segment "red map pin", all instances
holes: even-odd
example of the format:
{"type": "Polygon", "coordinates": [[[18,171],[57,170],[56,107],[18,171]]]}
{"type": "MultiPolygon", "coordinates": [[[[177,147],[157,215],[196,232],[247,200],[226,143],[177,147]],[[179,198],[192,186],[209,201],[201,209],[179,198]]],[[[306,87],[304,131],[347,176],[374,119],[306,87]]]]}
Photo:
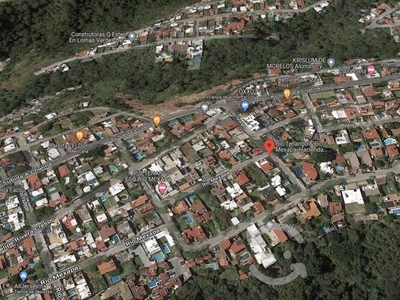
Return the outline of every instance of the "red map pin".
{"type": "Polygon", "coordinates": [[[275,144],[274,140],[269,139],[264,142],[264,147],[269,154],[273,151],[275,147],[275,144]]]}

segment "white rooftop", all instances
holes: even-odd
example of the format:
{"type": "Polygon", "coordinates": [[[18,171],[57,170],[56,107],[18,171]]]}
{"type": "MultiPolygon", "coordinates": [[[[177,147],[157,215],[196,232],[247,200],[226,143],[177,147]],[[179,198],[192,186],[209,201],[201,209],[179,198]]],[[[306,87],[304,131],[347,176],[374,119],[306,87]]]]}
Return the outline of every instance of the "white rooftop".
{"type": "Polygon", "coordinates": [[[364,204],[364,202],[362,194],[360,189],[358,188],[359,189],[350,190],[346,190],[342,191],[342,195],[344,203],[347,204],[355,203],[360,204],[364,204]]]}

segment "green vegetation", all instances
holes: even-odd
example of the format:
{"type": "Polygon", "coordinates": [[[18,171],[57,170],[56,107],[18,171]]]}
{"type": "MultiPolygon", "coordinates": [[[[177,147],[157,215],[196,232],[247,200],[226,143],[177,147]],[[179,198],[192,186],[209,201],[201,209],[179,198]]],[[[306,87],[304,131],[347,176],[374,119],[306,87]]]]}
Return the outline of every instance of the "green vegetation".
{"type": "Polygon", "coordinates": [[[324,152],[312,152],[310,156],[310,160],[315,163],[328,162],[329,162],[335,159],[336,155],[336,151],[332,149],[328,148],[324,148],[324,152]]]}
{"type": "MultiPolygon", "coordinates": [[[[278,260],[277,264],[265,271],[268,276],[275,277],[285,276],[291,272],[290,264],[300,262],[305,263],[308,276],[304,279],[298,278],[290,284],[279,286],[266,285],[251,277],[244,281],[231,281],[223,279],[216,271],[210,271],[204,276],[197,274],[187,283],[175,293],[172,299],[295,299],[397,299],[400,262],[397,258],[397,252],[392,250],[400,248],[400,238],[398,234],[400,227],[398,221],[387,224],[378,223],[368,224],[358,223],[350,226],[346,229],[332,232],[322,238],[316,239],[307,239],[304,244],[290,242],[276,248],[274,252],[278,260]],[[290,260],[283,259],[282,252],[289,249],[294,257],[290,260]]],[[[224,268],[219,272],[224,274],[224,268]]]]}
{"type": "Polygon", "coordinates": [[[244,170],[248,176],[253,180],[251,181],[255,183],[253,184],[259,185],[259,186],[264,184],[267,183],[267,178],[262,170],[255,165],[256,164],[252,164],[245,167],[244,170]]]}
{"type": "Polygon", "coordinates": [[[112,32],[123,33],[149,25],[159,18],[168,16],[180,8],[196,2],[192,0],[148,0],[144,1],[134,0],[123,0],[116,2],[92,0],[82,1],[77,0],[63,1],[35,0],[22,0],[22,1],[2,3],[0,7],[0,52],[1,56],[24,54],[34,49],[44,53],[52,54],[58,52],[69,54],[74,51],[90,47],[92,44],[74,44],[68,42],[72,32],[112,32]]]}
{"type": "Polygon", "coordinates": [[[89,111],[82,111],[84,112],[79,112],[72,114],[69,118],[71,122],[74,126],[78,126],[87,125],[87,124],[93,116],[93,114],[89,111]]]}
{"type": "Polygon", "coordinates": [[[55,210],[55,209],[49,206],[46,206],[41,208],[35,209],[35,214],[38,221],[41,221],[45,219],[49,216],[53,214],[55,210]]]}
{"type": "MultiPolygon", "coordinates": [[[[265,72],[266,63],[290,62],[293,57],[334,57],[339,63],[350,58],[369,57],[385,58],[394,56],[398,51],[398,47],[387,30],[375,29],[359,33],[365,25],[358,22],[361,7],[366,7],[373,0],[359,0],[353,1],[339,0],[332,2],[324,14],[318,14],[314,10],[297,16],[284,24],[268,23],[257,23],[255,31],[260,38],[270,33],[276,33],[281,40],[250,39],[234,40],[214,40],[205,43],[204,54],[200,70],[193,72],[187,70],[186,60],[178,57],[171,63],[154,63],[154,48],[150,48],[107,56],[95,61],[86,63],[76,62],[70,64],[71,71],[36,77],[30,76],[21,88],[5,91],[0,99],[2,103],[0,113],[5,113],[31,99],[57,92],[64,88],[84,83],[85,87],[66,96],[77,98],[77,94],[92,94],[94,104],[115,107],[124,105],[123,100],[115,98],[115,92],[123,92],[145,103],[153,104],[162,102],[178,94],[191,94],[226,82],[233,79],[250,77],[254,72],[265,72]]],[[[153,0],[150,6],[148,1],[125,0],[116,4],[106,2],[98,3],[94,0],[79,2],[72,0],[68,2],[56,3],[44,0],[27,1],[21,3],[4,5],[0,10],[0,52],[17,54],[32,48],[45,52],[70,51],[75,45],[66,43],[72,31],[120,31],[136,28],[158,17],[165,12],[170,12],[193,1],[184,0],[176,1],[153,0]]],[[[4,81],[14,65],[10,63],[2,75],[4,81]]]]}
{"type": "Polygon", "coordinates": [[[40,126],[38,129],[43,135],[47,137],[56,135],[57,134],[63,133],[64,130],[63,129],[59,121],[57,120],[53,120],[48,122],[47,122],[40,126]]]}

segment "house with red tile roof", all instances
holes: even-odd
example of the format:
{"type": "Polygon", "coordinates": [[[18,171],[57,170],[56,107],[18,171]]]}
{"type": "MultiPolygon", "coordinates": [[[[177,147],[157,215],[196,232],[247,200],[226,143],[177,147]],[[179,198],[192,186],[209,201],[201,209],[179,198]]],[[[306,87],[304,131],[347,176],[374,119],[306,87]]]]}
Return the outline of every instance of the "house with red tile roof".
{"type": "Polygon", "coordinates": [[[275,165],[271,162],[265,159],[266,160],[263,160],[259,162],[258,163],[263,171],[266,173],[267,173],[272,170],[275,169],[275,165]]]}
{"type": "Polygon", "coordinates": [[[265,210],[265,209],[261,202],[255,202],[252,208],[253,208],[254,214],[254,215],[258,215],[259,214],[263,211],[265,210]]]}
{"type": "Polygon", "coordinates": [[[206,239],[207,237],[205,233],[201,227],[200,226],[198,227],[193,229],[189,229],[185,230],[182,234],[182,238],[184,239],[185,243],[190,244],[194,242],[200,242],[206,239]]]}
{"type": "Polygon", "coordinates": [[[240,124],[232,118],[228,118],[224,120],[220,122],[220,124],[222,128],[229,132],[230,131],[240,126],[240,124]]]}
{"type": "Polygon", "coordinates": [[[23,240],[23,247],[25,250],[28,256],[31,256],[37,253],[37,252],[34,239],[33,236],[31,236],[23,240]]]}
{"type": "Polygon", "coordinates": [[[239,33],[244,29],[245,25],[245,20],[243,19],[239,20],[241,21],[236,22],[232,22],[225,26],[224,25],[224,30],[225,34],[239,33]]]}
{"type": "Polygon", "coordinates": [[[224,240],[220,243],[222,249],[224,250],[228,250],[230,248],[231,244],[230,240],[228,239],[224,240]]]}
{"type": "Polygon", "coordinates": [[[204,205],[200,200],[196,200],[193,204],[190,209],[193,214],[193,216],[197,223],[200,224],[204,223],[211,219],[211,215],[208,211],[204,205]]]}
{"type": "Polygon", "coordinates": [[[320,216],[321,214],[321,213],[317,206],[315,201],[313,200],[311,201],[306,201],[298,205],[302,213],[303,218],[308,219],[309,219],[320,216]]]}
{"type": "Polygon", "coordinates": [[[116,231],[114,227],[112,226],[107,225],[103,227],[98,231],[98,232],[104,242],[106,242],[110,240],[110,237],[116,234],[116,231]]]}
{"type": "Polygon", "coordinates": [[[394,156],[399,155],[399,150],[397,146],[398,145],[393,144],[391,145],[386,146],[386,151],[389,156],[394,156]]]}
{"type": "Polygon", "coordinates": [[[314,164],[310,162],[303,162],[302,168],[305,176],[308,180],[309,181],[315,181],[318,177],[318,172],[314,164]]]}
{"type": "Polygon", "coordinates": [[[216,197],[219,197],[225,194],[226,193],[226,189],[225,188],[222,184],[218,184],[214,186],[211,190],[211,194],[216,197]]]}
{"type": "Polygon", "coordinates": [[[380,157],[384,156],[384,153],[382,148],[380,147],[378,148],[372,148],[368,151],[370,151],[370,155],[373,157],[380,157]]]}
{"type": "Polygon", "coordinates": [[[76,219],[73,213],[69,213],[68,215],[64,216],[61,220],[62,224],[70,231],[73,231],[71,230],[75,229],[78,224],[76,219]]]}
{"type": "Polygon", "coordinates": [[[26,177],[26,179],[31,188],[35,190],[40,188],[42,186],[41,182],[37,173],[35,173],[26,177]]]}
{"type": "Polygon", "coordinates": [[[70,171],[67,165],[65,164],[60,166],[59,166],[58,170],[60,175],[60,177],[64,177],[70,174],[70,171]]]}
{"type": "Polygon", "coordinates": [[[378,131],[374,128],[373,128],[365,130],[363,133],[362,133],[365,139],[370,140],[378,139],[380,138],[379,135],[378,131]]]}
{"type": "Polygon", "coordinates": [[[117,267],[113,259],[110,260],[105,262],[100,263],[97,267],[101,275],[104,275],[113,271],[117,269],[117,267]]]}
{"type": "Polygon", "coordinates": [[[238,253],[243,250],[247,248],[246,247],[242,240],[239,238],[233,242],[230,247],[229,250],[233,258],[237,253],[238,253]]]}
{"type": "Polygon", "coordinates": [[[343,210],[342,203],[340,202],[329,202],[329,214],[332,215],[333,215],[343,212],[343,210]]]}
{"type": "Polygon", "coordinates": [[[147,195],[143,195],[141,196],[132,202],[130,204],[133,209],[134,207],[134,209],[139,207],[145,204],[148,200],[148,199],[147,195]]]}
{"type": "Polygon", "coordinates": [[[177,205],[171,207],[171,210],[173,214],[178,215],[187,211],[188,211],[189,208],[185,201],[181,200],[177,205]]]}
{"type": "Polygon", "coordinates": [[[240,186],[242,186],[248,183],[249,181],[250,183],[250,179],[247,176],[243,171],[237,173],[239,173],[236,177],[235,175],[237,174],[233,174],[234,177],[236,181],[239,185],[240,186]]]}

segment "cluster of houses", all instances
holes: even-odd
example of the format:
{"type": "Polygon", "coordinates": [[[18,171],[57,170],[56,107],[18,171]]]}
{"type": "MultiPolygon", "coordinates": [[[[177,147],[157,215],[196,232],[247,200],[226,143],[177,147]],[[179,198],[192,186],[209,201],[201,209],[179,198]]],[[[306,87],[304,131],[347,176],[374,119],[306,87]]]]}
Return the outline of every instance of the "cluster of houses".
{"type": "MultiPolygon", "coordinates": [[[[364,15],[359,19],[359,22],[364,23],[369,23],[373,21],[373,20],[377,18],[381,15],[386,11],[392,9],[392,7],[390,3],[380,3],[377,7],[373,8],[369,9],[371,10],[364,11],[364,15]]],[[[385,19],[391,16],[385,16],[385,18],[383,19],[385,19]]],[[[386,22],[384,21],[383,21],[384,23],[386,22]]]]}
{"type": "Polygon", "coordinates": [[[161,44],[156,46],[156,56],[155,61],[159,62],[163,61],[168,62],[174,61],[173,60],[174,55],[179,55],[185,57],[187,61],[188,66],[188,70],[195,70],[199,69],[203,53],[203,39],[194,39],[187,41],[176,41],[172,42],[167,45],[161,44]]]}

